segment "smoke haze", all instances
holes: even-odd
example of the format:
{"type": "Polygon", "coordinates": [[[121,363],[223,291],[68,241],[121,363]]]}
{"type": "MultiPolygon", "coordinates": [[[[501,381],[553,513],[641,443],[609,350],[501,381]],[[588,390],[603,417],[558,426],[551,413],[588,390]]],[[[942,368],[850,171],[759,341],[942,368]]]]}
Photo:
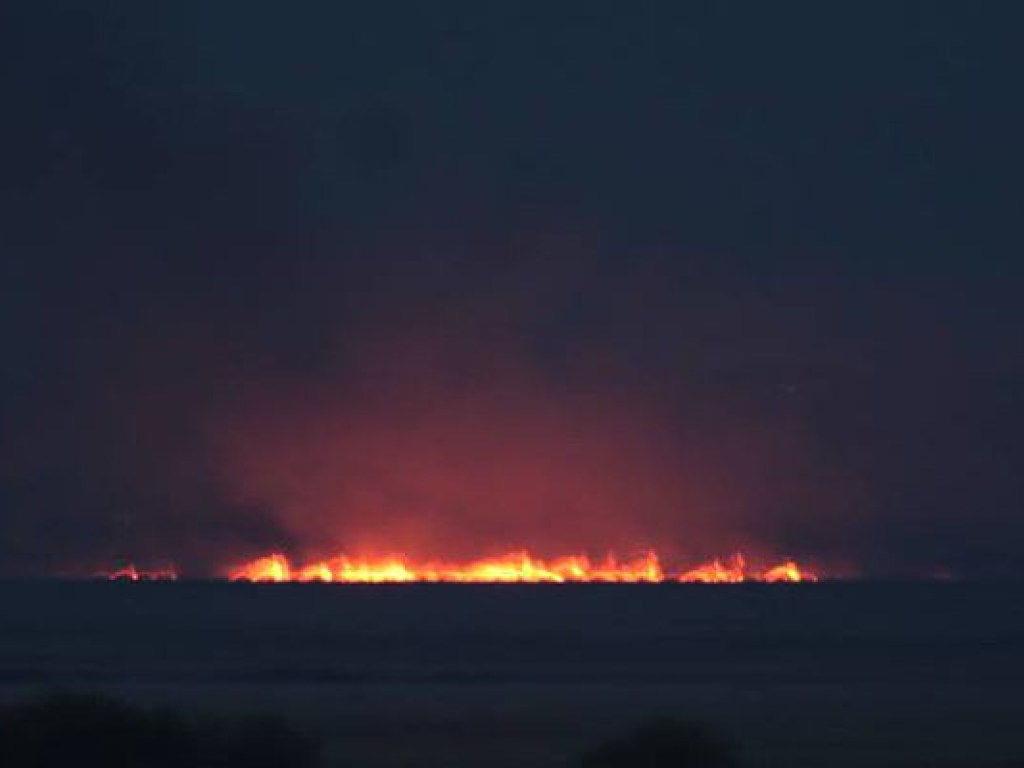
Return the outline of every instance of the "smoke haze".
{"type": "Polygon", "coordinates": [[[241,4],[178,3],[171,9],[26,1],[8,4],[0,21],[0,86],[7,102],[0,132],[0,570],[9,575],[78,572],[129,559],[207,573],[274,548],[298,555],[400,548],[422,556],[470,557],[527,546],[543,554],[653,548],[694,559],[744,549],[760,555],[789,555],[869,575],[917,574],[1020,575],[1024,347],[1017,193],[1024,114],[1011,73],[1021,70],[1013,20],[941,3],[928,12],[795,8],[770,12],[753,3],[685,10],[668,3],[633,12],[591,3],[572,12],[515,5],[435,11],[346,10],[325,2],[282,17],[241,4]]]}

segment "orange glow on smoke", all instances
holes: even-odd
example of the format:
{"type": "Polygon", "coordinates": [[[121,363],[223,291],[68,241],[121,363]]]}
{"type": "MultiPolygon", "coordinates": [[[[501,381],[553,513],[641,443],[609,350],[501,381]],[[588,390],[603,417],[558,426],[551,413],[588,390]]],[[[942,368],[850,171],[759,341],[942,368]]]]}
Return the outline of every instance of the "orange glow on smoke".
{"type": "Polygon", "coordinates": [[[310,563],[294,564],[281,554],[275,553],[249,561],[229,570],[226,577],[235,581],[274,582],[403,583],[412,582],[457,583],[553,583],[578,582],[658,583],[667,582],[714,583],[769,582],[804,582],[817,580],[817,576],[791,560],[762,569],[749,567],[744,557],[738,554],[724,561],[718,559],[690,568],[669,568],[663,565],[656,553],[649,552],[640,557],[623,560],[610,556],[598,562],[583,555],[571,555],[550,559],[535,557],[526,552],[514,552],[502,556],[462,562],[416,561],[400,556],[357,558],[342,556],[310,563]]]}

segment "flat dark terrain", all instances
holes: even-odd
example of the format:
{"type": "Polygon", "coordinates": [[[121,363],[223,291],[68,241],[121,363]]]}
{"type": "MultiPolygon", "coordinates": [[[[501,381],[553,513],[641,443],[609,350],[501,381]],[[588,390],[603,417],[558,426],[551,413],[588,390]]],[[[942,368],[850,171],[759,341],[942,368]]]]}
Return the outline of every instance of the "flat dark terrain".
{"type": "Polygon", "coordinates": [[[202,583],[7,582],[0,585],[0,692],[6,701],[56,689],[110,693],[144,704],[168,704],[201,711],[268,712],[283,715],[326,740],[328,765],[387,766],[554,766],[650,716],[672,715],[703,720],[734,738],[751,766],[996,766],[1024,756],[1024,585],[949,584],[683,585],[464,586],[460,585],[351,586],[202,583]]]}

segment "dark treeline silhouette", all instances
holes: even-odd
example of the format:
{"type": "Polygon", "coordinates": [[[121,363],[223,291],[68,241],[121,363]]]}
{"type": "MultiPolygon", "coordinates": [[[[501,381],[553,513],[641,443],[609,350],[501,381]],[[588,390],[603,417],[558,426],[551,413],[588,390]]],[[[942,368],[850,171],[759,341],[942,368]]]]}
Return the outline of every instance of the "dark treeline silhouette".
{"type": "Polygon", "coordinates": [[[106,698],[77,695],[56,695],[0,709],[0,765],[4,768],[161,768],[312,768],[319,763],[317,744],[277,718],[212,719],[185,718],[173,712],[141,709],[106,698]]]}
{"type": "Polygon", "coordinates": [[[732,746],[716,733],[699,725],[683,721],[671,720],[657,720],[641,726],[625,737],[614,740],[584,755],[579,764],[581,768],[737,768],[740,764],[732,746]]]}
{"type": "MultiPolygon", "coordinates": [[[[229,768],[314,768],[321,763],[318,743],[277,718],[192,718],[167,710],[150,710],[99,696],[60,694],[0,708],[0,767],[5,768],[229,768]]],[[[572,762],[582,768],[736,768],[739,764],[730,745],[711,731],[684,721],[659,720],[640,727],[626,737],[611,741],[572,762]]]]}
{"type": "MultiPolygon", "coordinates": [[[[147,709],[99,696],[60,694],[0,707],[0,768],[324,768],[319,742],[278,717],[201,717],[160,709],[147,709]]],[[[566,768],[740,768],[742,764],[735,746],[714,730],[686,720],[664,719],[649,721],[570,760],[566,768]]],[[[988,762],[973,763],[971,768],[1024,768],[1024,761],[988,762]]],[[[445,765],[444,759],[439,757],[437,766],[445,765]]]]}

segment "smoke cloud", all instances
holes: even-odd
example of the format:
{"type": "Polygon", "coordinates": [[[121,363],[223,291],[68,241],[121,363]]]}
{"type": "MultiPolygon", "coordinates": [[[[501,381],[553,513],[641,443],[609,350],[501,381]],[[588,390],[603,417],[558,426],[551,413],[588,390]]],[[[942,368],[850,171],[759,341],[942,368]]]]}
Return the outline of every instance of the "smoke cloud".
{"type": "Polygon", "coordinates": [[[307,554],[404,552],[422,557],[472,557],[525,547],[547,556],[576,551],[629,553],[651,547],[680,556],[703,557],[746,546],[774,552],[781,514],[808,503],[807,489],[816,483],[808,450],[781,426],[735,423],[728,417],[690,422],[678,405],[628,385],[608,367],[553,376],[508,343],[480,337],[466,328],[423,331],[396,341],[377,337],[342,374],[313,381],[288,381],[256,388],[217,423],[218,475],[239,502],[269,507],[307,554]]]}

